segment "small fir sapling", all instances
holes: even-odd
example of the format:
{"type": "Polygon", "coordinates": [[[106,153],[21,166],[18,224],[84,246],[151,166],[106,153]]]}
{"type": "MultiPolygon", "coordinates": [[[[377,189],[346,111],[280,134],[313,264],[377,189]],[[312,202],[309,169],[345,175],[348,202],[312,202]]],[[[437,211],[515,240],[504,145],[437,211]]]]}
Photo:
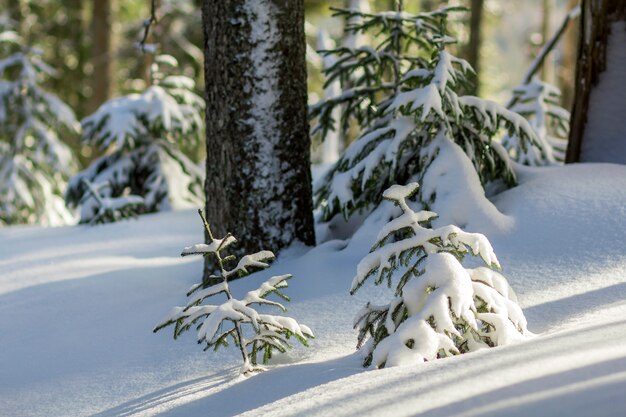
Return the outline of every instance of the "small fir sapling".
{"type": "Polygon", "coordinates": [[[110,198],[103,195],[102,190],[110,187],[110,183],[96,184],[91,183],[83,177],[82,181],[88,192],[83,198],[80,203],[81,209],[81,223],[97,224],[115,222],[124,218],[136,217],[144,206],[144,200],[141,196],[130,195],[114,198],[110,198]]]}
{"type": "Polygon", "coordinates": [[[0,223],[10,224],[31,223],[53,226],[69,223],[74,219],[65,206],[63,198],[67,181],[77,168],[77,162],[70,148],[61,139],[78,134],[80,127],[71,109],[56,96],[44,90],[40,85],[47,77],[56,76],[56,72],[41,59],[42,52],[34,48],[26,47],[17,33],[5,29],[0,34],[0,223]]]}
{"type": "MultiPolygon", "coordinates": [[[[178,64],[172,56],[162,55],[157,58],[152,70],[153,84],[140,94],[132,94],[112,99],[106,102],[92,115],[82,120],[83,130],[83,142],[97,147],[106,153],[97,159],[86,169],[71,179],[66,196],[68,205],[77,207],[89,191],[82,180],[86,179],[92,183],[107,183],[111,186],[102,192],[109,198],[118,198],[131,194],[141,196],[144,200],[145,211],[150,212],[201,205],[203,200],[203,171],[178,148],[184,142],[194,145],[202,139],[204,101],[193,92],[195,82],[186,76],[164,75],[160,70],[163,65],[174,67],[178,64]]],[[[81,221],[92,221],[89,217],[81,221]]]]}
{"type": "Polygon", "coordinates": [[[418,183],[412,183],[405,186],[395,185],[385,191],[383,197],[399,207],[403,213],[385,225],[379,234],[371,251],[358,265],[351,289],[352,295],[371,277],[376,285],[386,283],[390,288],[395,285],[394,298],[387,305],[373,305],[369,303],[357,315],[355,326],[359,331],[357,347],[364,350],[364,366],[383,367],[419,363],[488,347],[504,345],[517,341],[529,335],[526,326],[526,320],[514,293],[503,276],[495,270],[500,265],[487,238],[482,234],[468,233],[452,225],[432,229],[423,225],[436,217],[435,213],[427,211],[414,212],[406,200],[418,192],[418,183]],[[462,260],[470,251],[473,256],[480,256],[487,266],[470,269],[463,268],[462,260]]]}
{"type": "Polygon", "coordinates": [[[520,85],[513,89],[513,96],[508,108],[526,118],[535,132],[541,145],[541,149],[532,144],[524,149],[517,136],[505,135],[502,140],[502,144],[514,160],[525,165],[546,165],[564,161],[569,133],[569,127],[570,113],[560,106],[561,98],[561,92],[557,87],[534,77],[529,83],[520,85]],[[541,152],[542,148],[546,152],[541,152]]]}
{"type": "Polygon", "coordinates": [[[201,209],[198,211],[210,240],[209,244],[197,244],[183,249],[182,256],[195,255],[210,256],[214,257],[218,267],[217,275],[212,276],[212,281],[222,281],[214,285],[204,282],[193,285],[187,294],[190,298],[186,307],[175,307],[154,330],[155,332],[174,323],[174,339],[197,324],[198,343],[205,343],[205,350],[212,348],[216,350],[221,346],[228,346],[229,338],[239,350],[243,361],[241,373],[245,374],[265,370],[258,363],[258,356],[262,355],[262,364],[268,364],[274,350],[283,353],[290,347],[289,340],[292,336],[308,347],[307,339],[315,337],[311,330],[290,317],[258,313],[251,305],[255,304],[276,307],[285,313],[286,309],[281,303],[266,299],[269,295],[274,294],[288,302],[289,298],[280,291],[288,286],[287,280],[293,278],[291,274],[274,276],[259,286],[256,290],[248,292],[242,299],[235,299],[229,285],[229,279],[248,276],[256,270],[268,268],[268,262],[274,259],[274,254],[269,251],[262,251],[241,257],[233,269],[228,269],[226,265],[236,260],[233,255],[223,256],[222,252],[237,241],[230,233],[221,239],[215,239],[201,209]],[[221,304],[204,304],[207,299],[222,293],[227,299],[221,304]]]}
{"type": "Polygon", "coordinates": [[[341,47],[323,53],[336,56],[334,65],[327,69],[327,84],[339,81],[343,89],[339,95],[327,98],[311,107],[310,116],[317,121],[311,132],[326,136],[336,124],[333,116],[335,107],[340,106],[342,110],[339,130],[346,133],[356,121],[362,132],[315,189],[315,200],[325,222],[338,215],[348,218],[356,212],[369,212],[380,203],[382,192],[392,184],[419,181],[425,186],[416,196],[424,208],[432,207],[437,197],[438,183],[430,183],[427,174],[433,162],[445,152],[460,152],[474,170],[482,186],[502,182],[511,187],[515,182],[515,175],[506,151],[496,139],[501,129],[507,129],[510,136],[515,136],[524,151],[532,144],[541,152],[547,152],[526,119],[496,103],[465,94],[473,70],[467,62],[450,54],[447,49],[455,41],[446,30],[448,13],[462,9],[450,6],[432,12],[413,15],[403,12],[364,13],[353,10],[335,10],[347,20],[360,16],[360,21],[347,25],[353,32],[380,33],[374,45],[355,48],[341,47]]]}

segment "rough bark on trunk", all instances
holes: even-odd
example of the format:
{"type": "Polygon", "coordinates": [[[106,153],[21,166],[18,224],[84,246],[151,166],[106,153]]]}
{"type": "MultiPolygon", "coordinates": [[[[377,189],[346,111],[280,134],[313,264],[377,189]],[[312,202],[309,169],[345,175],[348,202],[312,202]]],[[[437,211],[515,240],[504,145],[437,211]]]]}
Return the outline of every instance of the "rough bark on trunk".
{"type": "MultiPolygon", "coordinates": [[[[626,0],[603,0],[597,1],[583,0],[581,13],[578,58],[576,72],[575,97],[574,105],[572,110],[570,135],[566,158],[566,163],[580,162],[581,158],[581,151],[588,121],[591,94],[598,84],[603,73],[607,68],[607,49],[611,32],[612,22],[623,22],[626,18],[626,0]]],[[[605,95],[613,96],[624,93],[626,85],[622,84],[615,89],[604,94],[604,99],[610,99],[605,95]]],[[[615,48],[626,48],[626,44],[615,43],[615,48]]],[[[623,68],[616,68],[616,71],[623,71],[623,68]]],[[[624,123],[622,118],[619,122],[624,123]]]]}
{"type": "Polygon", "coordinates": [[[93,4],[92,26],[93,40],[91,53],[93,66],[92,85],[92,94],[89,107],[91,111],[95,111],[100,105],[111,97],[113,86],[112,78],[114,61],[113,58],[113,35],[112,31],[113,17],[113,9],[115,0],[95,0],[93,4]]]}
{"type": "Polygon", "coordinates": [[[205,38],[205,80],[207,155],[205,188],[207,199],[206,210],[207,218],[216,235],[223,236],[228,230],[240,239],[239,247],[247,252],[263,249],[278,251],[297,239],[308,245],[314,244],[310,164],[310,140],[308,131],[303,0],[205,0],[203,4],[203,23],[205,38]]]}

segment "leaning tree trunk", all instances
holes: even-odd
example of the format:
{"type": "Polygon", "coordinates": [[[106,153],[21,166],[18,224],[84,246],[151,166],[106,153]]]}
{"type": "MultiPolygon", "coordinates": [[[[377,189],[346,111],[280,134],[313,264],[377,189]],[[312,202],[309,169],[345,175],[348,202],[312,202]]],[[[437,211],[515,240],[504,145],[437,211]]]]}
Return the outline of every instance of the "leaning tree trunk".
{"type": "Polygon", "coordinates": [[[626,65],[626,0],[601,0],[597,1],[583,0],[579,42],[578,62],[576,72],[575,99],[572,113],[570,138],[565,162],[611,162],[626,163],[626,125],[623,120],[626,113],[626,85],[623,81],[623,72],[626,65]]]}
{"type": "Polygon", "coordinates": [[[240,240],[239,247],[248,252],[263,249],[278,251],[297,239],[308,245],[314,244],[310,163],[310,140],[308,130],[303,0],[205,0],[203,4],[203,23],[205,39],[206,125],[207,147],[206,214],[217,236],[232,231],[240,240]]]}

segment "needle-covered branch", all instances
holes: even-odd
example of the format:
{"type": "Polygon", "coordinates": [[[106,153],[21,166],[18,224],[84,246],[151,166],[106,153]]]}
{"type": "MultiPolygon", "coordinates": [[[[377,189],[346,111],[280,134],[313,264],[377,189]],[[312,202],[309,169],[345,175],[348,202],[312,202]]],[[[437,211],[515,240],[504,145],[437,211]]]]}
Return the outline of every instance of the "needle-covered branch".
{"type": "Polygon", "coordinates": [[[402,210],[402,214],[389,222],[381,231],[371,251],[359,264],[351,288],[352,295],[371,277],[376,285],[386,282],[389,287],[395,284],[395,295],[389,304],[376,306],[369,303],[356,315],[355,326],[359,331],[357,347],[364,351],[364,365],[379,367],[418,363],[487,347],[508,344],[527,336],[526,320],[514,294],[503,276],[496,271],[500,266],[488,239],[483,234],[465,232],[456,226],[446,226],[433,229],[424,225],[436,215],[431,212],[414,212],[407,201],[418,192],[417,182],[403,186],[395,185],[385,191],[383,197],[393,202],[402,210]],[[481,257],[487,266],[467,270],[460,263],[467,254],[481,257]]]}

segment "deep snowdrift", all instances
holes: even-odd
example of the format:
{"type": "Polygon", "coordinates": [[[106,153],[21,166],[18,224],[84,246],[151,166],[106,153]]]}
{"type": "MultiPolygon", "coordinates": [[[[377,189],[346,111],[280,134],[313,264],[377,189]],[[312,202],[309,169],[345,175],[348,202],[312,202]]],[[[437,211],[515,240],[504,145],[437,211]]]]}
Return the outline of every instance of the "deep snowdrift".
{"type": "Polygon", "coordinates": [[[300,348],[278,359],[275,369],[248,379],[236,376],[239,367],[237,351],[202,352],[191,333],[175,342],[167,330],[155,335],[150,330],[173,306],[185,303],[185,291],[199,278],[201,260],[178,257],[182,247],[202,241],[202,227],[194,211],[164,213],[106,226],[51,229],[29,228],[0,228],[0,416],[149,416],[159,414],[172,416],[281,415],[424,415],[435,416],[514,415],[622,416],[626,411],[626,245],[626,166],[592,164],[523,171],[520,186],[496,196],[495,204],[509,219],[506,229],[476,230],[488,235],[512,287],[517,291],[534,337],[528,342],[408,367],[365,372],[360,366],[359,353],[354,353],[355,333],[351,327],[354,315],[367,299],[376,300],[378,287],[366,286],[353,298],[347,293],[359,259],[366,254],[378,230],[363,228],[351,242],[331,241],[310,250],[298,246],[282,253],[272,269],[233,284],[235,291],[249,290],[270,274],[294,273],[286,293],[292,297],[288,314],[311,327],[317,336],[310,349],[300,348]]]}

